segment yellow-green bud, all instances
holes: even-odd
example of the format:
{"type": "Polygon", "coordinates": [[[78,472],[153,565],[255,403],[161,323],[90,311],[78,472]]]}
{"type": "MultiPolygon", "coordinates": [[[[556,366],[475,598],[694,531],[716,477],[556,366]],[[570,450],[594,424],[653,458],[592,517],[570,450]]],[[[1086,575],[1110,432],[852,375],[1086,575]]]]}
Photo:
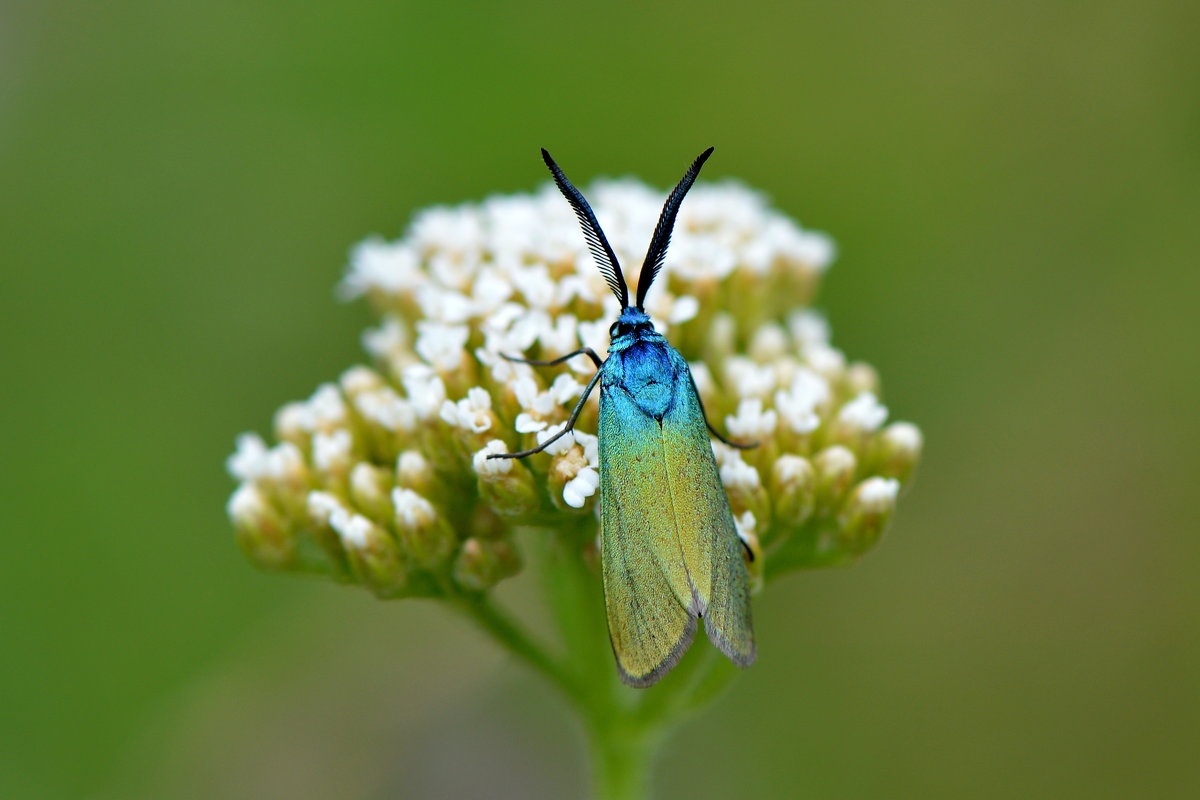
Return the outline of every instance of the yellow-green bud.
{"type": "Polygon", "coordinates": [[[435,568],[446,560],[453,550],[456,543],[454,532],[428,500],[410,489],[396,488],[392,493],[396,524],[400,539],[405,549],[414,562],[428,569],[435,568]]]}
{"type": "Polygon", "coordinates": [[[839,517],[840,524],[837,537],[840,549],[849,554],[856,555],[863,553],[876,543],[892,517],[900,484],[896,479],[873,476],[859,483],[852,491],[839,517]]]}
{"type": "Polygon", "coordinates": [[[501,580],[514,574],[520,569],[520,559],[514,547],[506,540],[481,539],[472,537],[464,541],[455,559],[453,570],[454,580],[463,588],[472,591],[483,591],[493,586],[501,580]]]}
{"type": "Polygon", "coordinates": [[[817,481],[816,488],[816,500],[819,507],[827,509],[839,506],[845,494],[852,483],[857,465],[857,459],[852,451],[842,445],[833,445],[818,452],[813,458],[812,462],[816,472],[817,481]]]}
{"type": "Polygon", "coordinates": [[[851,396],[856,396],[863,393],[878,394],[880,382],[876,369],[865,362],[858,361],[848,364],[843,379],[847,392],[851,396]]]}
{"type": "Polygon", "coordinates": [[[359,462],[354,465],[351,471],[349,481],[350,497],[354,505],[364,514],[373,519],[387,520],[391,515],[392,511],[389,495],[393,487],[391,471],[365,462],[359,462]]]}
{"type": "Polygon", "coordinates": [[[749,510],[760,525],[767,525],[771,519],[771,503],[757,469],[744,461],[740,452],[722,445],[714,445],[722,482],[725,487],[733,514],[738,517],[749,510]]]}
{"type": "Polygon", "coordinates": [[[742,552],[750,575],[752,591],[757,591],[762,588],[763,568],[764,564],[761,543],[757,531],[757,521],[752,511],[746,511],[734,517],[735,529],[743,545],[742,552]]]}
{"type": "Polygon", "coordinates": [[[360,514],[333,515],[330,522],[339,535],[352,571],[357,578],[377,594],[386,597],[402,594],[407,585],[407,570],[402,553],[395,539],[379,526],[360,514]]]}
{"type": "Polygon", "coordinates": [[[277,569],[286,567],[292,562],[295,552],[294,537],[285,517],[272,505],[260,489],[252,484],[241,484],[227,502],[227,512],[234,526],[238,541],[244,552],[253,560],[264,567],[277,569]]]}
{"type": "Polygon", "coordinates": [[[878,438],[879,472],[885,476],[895,478],[903,482],[908,481],[920,457],[923,446],[923,438],[919,429],[913,424],[906,422],[896,422],[885,428],[878,438]]]}
{"type": "Polygon", "coordinates": [[[396,464],[396,485],[402,488],[410,489],[434,503],[445,502],[445,488],[438,478],[432,466],[419,450],[405,450],[399,454],[396,464]]]}
{"type": "Polygon", "coordinates": [[[806,522],[813,512],[815,504],[817,485],[816,473],[811,463],[803,457],[795,454],[785,454],[777,459],[772,467],[771,486],[771,493],[773,501],[775,528],[782,526],[794,527],[806,522]]]}
{"type": "Polygon", "coordinates": [[[501,440],[492,440],[481,450],[474,454],[472,462],[480,495],[497,513],[512,517],[518,517],[535,511],[539,504],[534,478],[527,467],[515,459],[488,458],[489,455],[507,452],[507,446],[501,440]]]}

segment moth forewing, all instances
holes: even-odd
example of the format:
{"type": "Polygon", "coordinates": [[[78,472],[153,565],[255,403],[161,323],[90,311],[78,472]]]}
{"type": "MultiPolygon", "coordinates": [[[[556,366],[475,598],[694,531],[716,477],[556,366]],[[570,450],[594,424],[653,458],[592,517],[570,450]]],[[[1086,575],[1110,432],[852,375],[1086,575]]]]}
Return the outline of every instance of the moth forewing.
{"type": "Polygon", "coordinates": [[[692,589],[676,537],[672,506],[661,501],[668,479],[659,422],[643,412],[621,385],[601,386],[599,434],[601,529],[601,566],[610,639],[622,679],[631,686],[649,686],[676,664],[691,642],[697,625],[691,606],[692,589]]]}

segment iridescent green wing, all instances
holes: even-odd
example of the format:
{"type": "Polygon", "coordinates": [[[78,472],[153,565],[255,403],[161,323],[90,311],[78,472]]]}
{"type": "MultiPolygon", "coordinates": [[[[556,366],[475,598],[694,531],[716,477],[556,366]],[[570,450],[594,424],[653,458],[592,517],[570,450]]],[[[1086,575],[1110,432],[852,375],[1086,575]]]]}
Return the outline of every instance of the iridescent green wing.
{"type": "Polygon", "coordinates": [[[637,687],[650,686],[675,665],[691,643],[696,627],[692,589],[677,535],[662,431],[658,421],[644,413],[621,386],[601,386],[599,436],[602,572],[610,638],[622,681],[637,687]]]}
{"type": "Polygon", "coordinates": [[[748,573],[743,557],[743,548],[735,528],[726,493],[720,479],[699,397],[685,361],[672,349],[673,360],[677,360],[678,376],[673,405],[663,419],[661,433],[674,514],[685,562],[700,601],[700,609],[709,639],[739,666],[749,666],[756,658],[751,618],[748,573]]]}

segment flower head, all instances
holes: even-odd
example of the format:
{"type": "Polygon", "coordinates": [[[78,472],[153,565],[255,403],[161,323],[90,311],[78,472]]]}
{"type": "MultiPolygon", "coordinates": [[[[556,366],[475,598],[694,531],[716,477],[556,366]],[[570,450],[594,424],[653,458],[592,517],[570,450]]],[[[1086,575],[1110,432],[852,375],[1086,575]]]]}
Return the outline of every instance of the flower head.
{"type": "MultiPolygon", "coordinates": [[[[585,405],[574,430],[534,456],[522,460],[488,459],[487,455],[533,448],[560,432],[595,366],[581,355],[554,369],[513,362],[506,355],[549,361],[586,345],[603,354],[619,305],[595,267],[570,208],[551,184],[532,194],[491,197],[483,202],[425,210],[398,241],[371,238],[353,249],[341,290],[346,298],[366,297],[380,319],[362,338],[372,366],[357,366],[276,414],[274,446],[252,433],[241,436],[227,469],[240,484],[227,506],[243,548],[256,562],[273,568],[320,571],[388,596],[438,594],[448,581],[477,592],[519,570],[513,525],[594,525],[601,480],[596,436],[598,392],[585,405]]],[[[679,212],[669,256],[644,305],[655,326],[688,359],[709,420],[733,440],[758,442],[752,450],[713,445],[739,533],[761,568],[833,563],[866,550],[889,522],[901,482],[908,480],[921,450],[920,432],[908,422],[887,425],[875,371],[833,347],[825,318],[806,308],[834,255],[833,242],[771,209],[762,195],[733,182],[697,185],[679,212]]],[[[663,196],[635,180],[597,182],[587,193],[619,261],[635,264],[645,251],[663,196]]]]}

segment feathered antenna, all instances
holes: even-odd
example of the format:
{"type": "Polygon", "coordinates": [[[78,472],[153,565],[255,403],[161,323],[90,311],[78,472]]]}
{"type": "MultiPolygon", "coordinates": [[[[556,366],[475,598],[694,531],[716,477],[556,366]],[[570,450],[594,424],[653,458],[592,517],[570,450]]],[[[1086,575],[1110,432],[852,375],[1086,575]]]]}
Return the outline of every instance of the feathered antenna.
{"type": "Polygon", "coordinates": [[[541,148],[541,154],[559,189],[573,208],[582,228],[590,250],[599,269],[609,286],[624,308],[628,306],[628,289],[619,264],[590,206],[582,194],[567,178],[545,148],[541,148]]]}
{"type": "Polygon", "coordinates": [[[637,290],[637,308],[642,310],[647,292],[662,267],[680,205],[684,197],[695,181],[703,165],[715,148],[709,147],[696,158],[666,200],[652,238],[638,279],[637,290]]]}

